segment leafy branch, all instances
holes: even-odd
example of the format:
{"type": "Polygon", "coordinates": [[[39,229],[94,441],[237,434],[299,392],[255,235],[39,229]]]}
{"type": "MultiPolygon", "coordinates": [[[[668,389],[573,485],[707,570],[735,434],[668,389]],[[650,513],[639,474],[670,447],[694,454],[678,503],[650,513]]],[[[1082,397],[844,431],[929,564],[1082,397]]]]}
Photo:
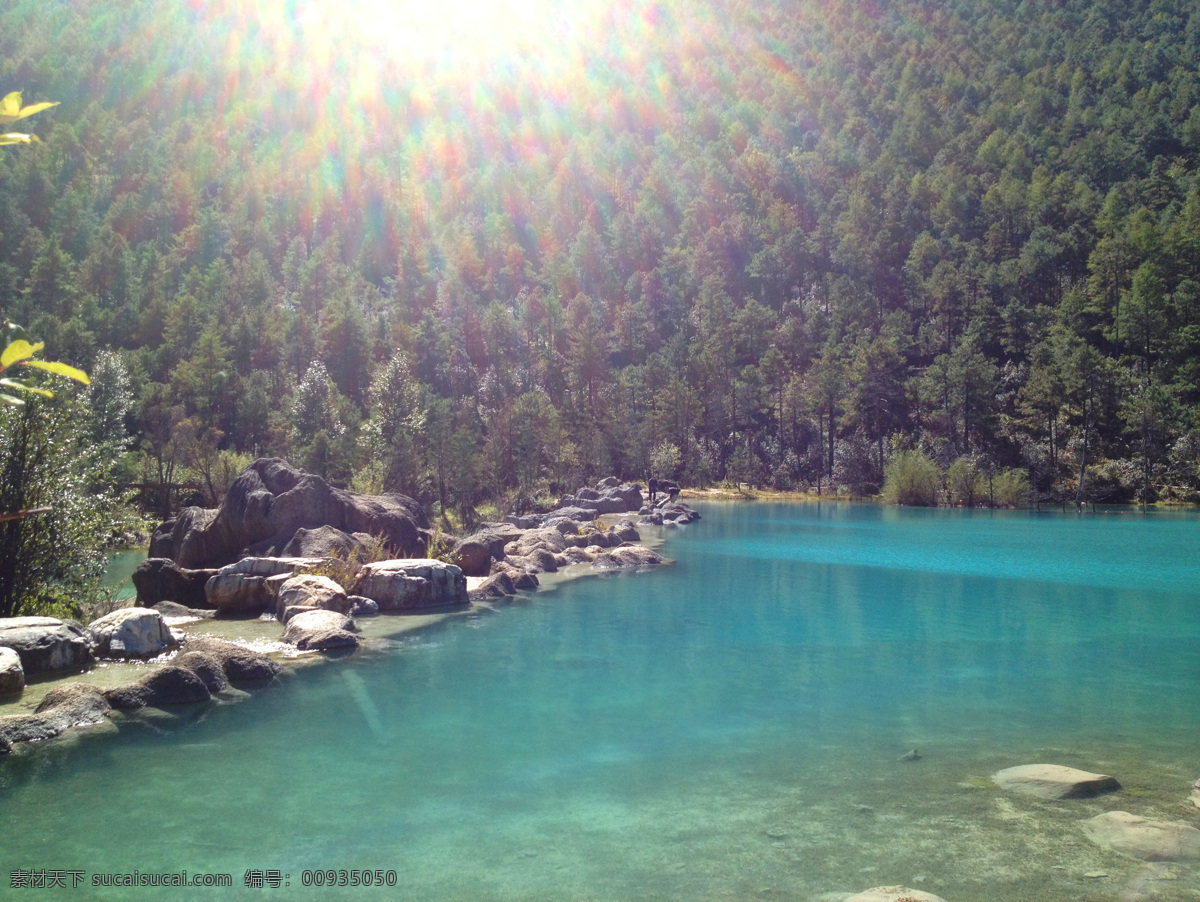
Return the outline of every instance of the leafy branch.
{"type": "MultiPolygon", "coordinates": [[[[33,344],[23,339],[16,339],[8,344],[0,356],[0,387],[40,395],[47,398],[53,398],[53,393],[45,389],[35,387],[11,378],[4,377],[3,373],[14,366],[31,367],[73,379],[86,385],[90,385],[90,380],[86,373],[65,363],[37,360],[32,357],[44,348],[44,343],[33,344]]],[[[22,406],[24,401],[13,395],[0,392],[0,403],[12,406],[22,406]]],[[[11,323],[8,328],[16,328],[11,323]]]]}
{"type": "MultiPolygon", "coordinates": [[[[20,92],[10,92],[0,102],[0,127],[58,105],[58,102],[45,102],[22,106],[22,96],[20,92]]],[[[16,132],[0,133],[0,146],[15,144],[27,144],[40,141],[34,134],[16,132]]]]}

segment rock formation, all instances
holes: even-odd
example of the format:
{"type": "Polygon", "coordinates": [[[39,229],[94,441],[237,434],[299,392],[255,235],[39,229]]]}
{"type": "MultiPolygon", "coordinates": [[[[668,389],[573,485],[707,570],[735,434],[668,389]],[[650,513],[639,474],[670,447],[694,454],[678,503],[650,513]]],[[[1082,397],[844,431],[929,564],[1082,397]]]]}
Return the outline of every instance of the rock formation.
{"type": "Polygon", "coordinates": [[[1004,769],[993,775],[992,780],[1003,789],[1045,799],[1087,798],[1121,789],[1120,785],[1113,777],[1084,771],[1064,766],[1048,764],[1031,764],[1004,769]]]}
{"type": "Polygon", "coordinates": [[[11,648],[18,654],[26,677],[59,672],[79,670],[91,664],[94,660],[91,637],[79,624],[47,617],[18,617],[0,620],[0,646],[11,648]]]}
{"type": "Polygon", "coordinates": [[[279,553],[296,539],[297,531],[332,527],[346,534],[361,533],[380,537],[385,545],[407,555],[425,551],[418,530],[426,525],[420,506],[412,499],[400,494],[369,496],[331,487],[322,478],[299,471],[280,459],[258,459],[235,480],[218,511],[187,507],[178,517],[163,523],[154,533],[149,556],[170,558],[182,568],[220,567],[247,556],[279,553]]]}
{"type": "Polygon", "coordinates": [[[118,609],[90,623],[87,628],[94,641],[94,652],[99,658],[149,658],[176,644],[176,640],[159,612],[148,608],[133,607],[118,609]]]}

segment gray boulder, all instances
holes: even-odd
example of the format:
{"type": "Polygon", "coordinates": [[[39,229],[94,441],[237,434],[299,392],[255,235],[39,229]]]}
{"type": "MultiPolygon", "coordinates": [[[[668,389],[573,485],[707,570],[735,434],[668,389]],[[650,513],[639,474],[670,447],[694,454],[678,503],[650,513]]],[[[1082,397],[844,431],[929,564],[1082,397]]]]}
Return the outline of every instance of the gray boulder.
{"type": "Polygon", "coordinates": [[[150,558],[138,565],[131,577],[137,593],[137,603],[143,607],[152,607],[163,601],[175,602],[190,608],[207,608],[205,586],[208,580],[216,571],[212,569],[202,569],[190,570],[181,568],[168,558],[150,558]]]}
{"type": "Polygon", "coordinates": [[[95,654],[100,657],[113,658],[150,658],[178,643],[159,612],[148,608],[133,607],[118,609],[88,624],[88,632],[92,635],[95,645],[95,654]]]}
{"type": "Polygon", "coordinates": [[[876,887],[848,897],[844,902],[946,902],[942,897],[929,893],[897,885],[876,887]]]}
{"type": "Polygon", "coordinates": [[[321,563],[315,558],[248,557],[219,569],[206,586],[207,599],[211,606],[225,612],[256,613],[274,609],[278,587],[293,575],[295,568],[321,563]]]}
{"type": "Polygon", "coordinates": [[[367,564],[360,570],[356,593],[376,601],[381,611],[406,611],[426,608],[464,605],[468,603],[465,573],[458,566],[431,559],[398,559],[367,564]]]}
{"type": "Polygon", "coordinates": [[[1061,799],[1088,798],[1121,789],[1120,785],[1113,777],[1059,765],[1047,764],[1031,764],[1008,768],[995,773],[992,779],[1000,788],[1021,794],[1047,799],[1061,799]]]}
{"type": "Polygon", "coordinates": [[[335,611],[325,610],[312,610],[297,614],[289,619],[284,636],[284,641],[294,645],[301,650],[327,650],[357,646],[359,641],[357,636],[352,632],[354,625],[351,619],[335,611]]]}
{"type": "Polygon", "coordinates": [[[191,704],[210,700],[211,694],[200,675],[184,667],[170,664],[128,685],[105,691],[104,696],[114,709],[136,709],[146,707],[159,707],[191,704]]]}
{"type": "Polygon", "coordinates": [[[492,560],[492,553],[488,544],[473,537],[469,537],[458,542],[456,547],[451,556],[454,563],[468,576],[483,576],[488,573],[492,560]]]}
{"type": "Polygon", "coordinates": [[[329,525],[344,533],[362,533],[380,537],[386,545],[407,554],[425,550],[417,530],[427,525],[419,503],[403,495],[368,496],[330,487],[323,479],[296,469],[279,459],[258,459],[237,477],[217,512],[188,507],[179,516],[160,525],[151,542],[151,557],[169,557],[184,568],[221,567],[247,555],[260,555],[285,548],[302,528],[312,530],[329,525]]]}
{"type": "Polygon", "coordinates": [[[570,520],[576,523],[587,523],[595,520],[597,513],[595,509],[591,509],[576,505],[572,505],[559,508],[543,516],[542,525],[549,525],[552,521],[560,518],[570,520]]]}
{"type": "Polygon", "coordinates": [[[276,594],[276,613],[279,620],[284,621],[284,613],[288,607],[296,606],[334,611],[343,614],[349,614],[350,602],[342,587],[328,577],[310,574],[292,575],[279,585],[276,594]]]}
{"type": "Polygon", "coordinates": [[[18,617],[0,620],[0,647],[12,648],[18,655],[27,678],[44,674],[84,669],[94,662],[91,636],[77,623],[45,617],[18,617]]]}
{"type": "Polygon", "coordinates": [[[507,573],[499,572],[489,576],[478,586],[469,592],[470,601],[476,602],[515,595],[517,590],[512,579],[507,573]]]}
{"type": "Polygon", "coordinates": [[[353,617],[368,616],[375,616],[380,613],[379,606],[374,600],[358,595],[349,595],[347,597],[350,604],[349,616],[353,617]]]}
{"type": "Polygon", "coordinates": [[[541,515],[534,514],[528,515],[520,515],[512,514],[505,517],[505,523],[512,525],[520,529],[530,529],[535,528],[540,525],[543,519],[541,515]]]}
{"type": "Polygon", "coordinates": [[[12,648],[0,647],[0,695],[12,694],[21,692],[25,685],[24,671],[18,654],[12,648]]]}
{"type": "Polygon", "coordinates": [[[232,683],[262,683],[272,679],[281,672],[282,667],[266,655],[229,641],[207,637],[189,637],[184,647],[185,653],[195,651],[211,656],[218,661],[232,683]]]}

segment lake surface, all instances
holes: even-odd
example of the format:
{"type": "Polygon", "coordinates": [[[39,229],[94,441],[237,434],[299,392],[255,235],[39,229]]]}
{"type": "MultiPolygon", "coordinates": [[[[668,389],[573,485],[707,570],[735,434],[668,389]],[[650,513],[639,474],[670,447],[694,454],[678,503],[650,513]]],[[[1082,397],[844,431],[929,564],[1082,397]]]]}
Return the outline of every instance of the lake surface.
{"type": "Polygon", "coordinates": [[[1185,803],[1200,765],[1200,518],[1191,513],[1097,514],[932,511],[853,505],[701,505],[704,520],[670,534],[662,551],[677,562],[655,573],[580,580],[479,615],[453,619],[379,652],[296,672],[246,701],[150,719],[117,719],[115,728],[25,750],[0,762],[4,869],[75,869],[85,872],[230,872],[233,889],[86,889],[30,892],[39,898],[356,899],[801,899],[898,883],[965,900],[1194,899],[1200,896],[1200,869],[1190,864],[1143,864],[1095,848],[1079,829],[1084,819],[1115,809],[1200,826],[1200,812],[1185,803]],[[1004,794],[988,778],[999,768],[1039,761],[1114,774],[1125,789],[1100,799],[1052,803],[1004,794]],[[303,888],[302,873],[319,869],[394,869],[397,888],[303,888]],[[278,871],[288,888],[245,889],[245,871],[278,871]],[[916,747],[920,761],[897,760],[916,747]]]}

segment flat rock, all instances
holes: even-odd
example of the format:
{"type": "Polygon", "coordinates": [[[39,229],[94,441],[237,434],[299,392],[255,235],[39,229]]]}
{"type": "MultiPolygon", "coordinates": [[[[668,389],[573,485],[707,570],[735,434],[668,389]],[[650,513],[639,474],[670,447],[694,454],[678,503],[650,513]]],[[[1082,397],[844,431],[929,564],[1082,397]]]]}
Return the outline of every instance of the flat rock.
{"type": "Polygon", "coordinates": [[[88,629],[95,641],[95,652],[99,657],[118,658],[137,658],[142,659],[152,657],[177,644],[165,620],[158,611],[140,607],[130,607],[116,610],[90,623],[88,629]]]}
{"type": "Polygon", "coordinates": [[[367,564],[360,571],[355,593],[374,600],[382,611],[400,611],[436,607],[465,605],[469,602],[465,574],[458,566],[431,559],[398,559],[367,564]]]}
{"type": "Polygon", "coordinates": [[[1122,811],[1110,811],[1083,822],[1083,829],[1088,838],[1098,846],[1142,861],[1200,861],[1200,830],[1181,822],[1167,822],[1152,820],[1122,811]]]}
{"type": "Polygon", "coordinates": [[[75,683],[51,689],[33,713],[0,717],[0,752],[10,751],[13,742],[40,741],[54,737],[73,727],[98,723],[108,714],[110,707],[101,690],[91,685],[75,683]]]}
{"type": "Polygon", "coordinates": [[[942,897],[929,893],[897,885],[876,887],[848,897],[844,902],[946,902],[942,897]]]}
{"type": "Polygon", "coordinates": [[[0,695],[18,693],[22,691],[25,685],[24,671],[18,654],[12,648],[0,647],[0,695]]]}
{"type": "Polygon", "coordinates": [[[1048,764],[1031,764],[1004,769],[993,775],[992,779],[1002,789],[1046,799],[1088,798],[1121,789],[1120,784],[1113,777],[1084,771],[1064,766],[1048,764]]]}
{"type": "Polygon", "coordinates": [[[0,620],[0,646],[13,649],[19,656],[26,678],[49,673],[80,670],[94,662],[91,636],[77,623],[45,617],[18,617],[0,620]]]}

